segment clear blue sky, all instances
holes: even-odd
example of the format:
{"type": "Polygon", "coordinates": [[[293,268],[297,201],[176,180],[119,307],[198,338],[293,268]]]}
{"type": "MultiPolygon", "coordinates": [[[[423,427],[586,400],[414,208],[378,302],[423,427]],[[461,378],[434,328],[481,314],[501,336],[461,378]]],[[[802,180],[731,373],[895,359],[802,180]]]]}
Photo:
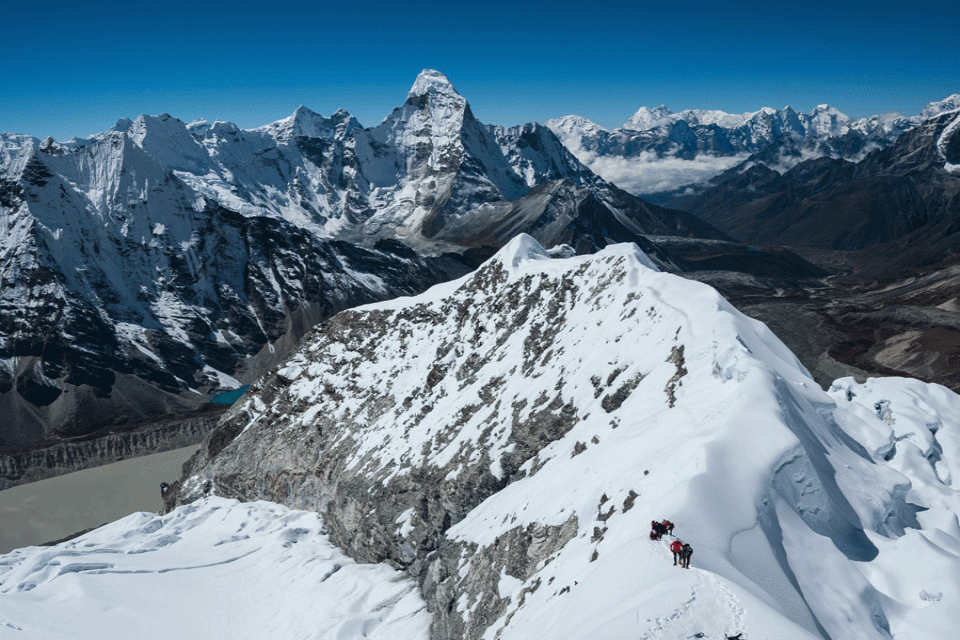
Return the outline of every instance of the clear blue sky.
{"type": "Polygon", "coordinates": [[[789,105],[806,112],[824,101],[855,117],[893,110],[912,116],[928,102],[960,91],[960,0],[916,0],[912,2],[718,2],[648,3],[636,1],[580,3],[484,1],[429,3],[418,0],[387,3],[365,0],[338,3],[247,0],[220,2],[78,0],[0,0],[0,130],[65,140],[106,130],[119,118],[167,112],[183,120],[222,118],[250,128],[287,116],[301,103],[327,116],[341,106],[371,127],[402,103],[419,70],[428,67],[444,71],[483,122],[508,125],[576,113],[609,127],[618,126],[639,107],[665,104],[672,109],[713,108],[736,112],[789,105]]]}

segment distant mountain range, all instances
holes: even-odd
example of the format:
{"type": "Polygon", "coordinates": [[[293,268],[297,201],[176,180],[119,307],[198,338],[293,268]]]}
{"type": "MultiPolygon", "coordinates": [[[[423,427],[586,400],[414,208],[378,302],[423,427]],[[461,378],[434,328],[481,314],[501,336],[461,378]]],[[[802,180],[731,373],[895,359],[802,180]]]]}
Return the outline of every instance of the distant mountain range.
{"type": "Polygon", "coordinates": [[[747,159],[752,154],[765,154],[765,164],[779,170],[785,170],[805,159],[828,157],[857,161],[873,150],[889,146],[904,132],[937,115],[960,108],[960,94],[954,94],[940,101],[932,102],[919,114],[909,117],[891,113],[854,120],[829,105],[819,105],[807,115],[788,107],[779,110],[766,107],[754,112],[730,114],[721,111],[688,109],[675,113],[663,106],[652,108],[642,107],[618,129],[608,130],[581,116],[568,116],[548,121],[547,125],[579,159],[600,175],[637,194],[650,194],[673,190],[694,183],[703,182],[747,159]]]}
{"type": "Polygon", "coordinates": [[[891,145],[870,153],[858,163],[827,157],[803,161],[781,174],[756,157],[713,179],[707,189],[693,196],[678,197],[669,201],[669,206],[685,209],[742,241],[835,250],[860,251],[857,262],[863,271],[884,272],[920,267],[960,258],[960,109],[934,116],[904,133],[891,145]]]}
{"type": "Polygon", "coordinates": [[[184,123],[168,114],[121,120],[106,133],[62,143],[7,133],[0,137],[0,315],[0,410],[7,418],[0,429],[0,446],[17,446],[130,426],[140,421],[194,411],[217,392],[238,387],[281,358],[310,326],[344,307],[418,292],[439,281],[462,275],[521,231],[550,246],[565,243],[585,253],[614,242],[637,241],[665,265],[681,261],[650,244],[643,235],[691,236],[721,240],[727,237],[690,214],[655,207],[602,180],[577,160],[546,127],[535,124],[506,128],[482,125],[444,75],[428,69],[419,75],[404,103],[375,128],[364,128],[344,110],[326,118],[303,107],[286,119],[249,131],[224,121],[184,123]]]}
{"type": "MultiPolygon", "coordinates": [[[[883,151],[899,131],[921,131],[914,119],[889,116],[853,121],[825,106],[808,115],[767,109],[740,116],[702,111],[640,110],[625,127],[611,133],[576,118],[507,128],[482,124],[443,74],[427,69],[418,76],[404,103],[375,127],[365,128],[345,110],[326,118],[302,106],[287,118],[249,131],[223,121],[184,123],[168,114],[121,120],[108,132],[63,143],[13,134],[0,135],[0,317],[0,447],[23,447],[98,434],[193,414],[219,393],[245,384],[284,359],[307,329],[343,308],[422,291],[433,284],[465,274],[521,232],[546,246],[569,245],[575,253],[590,253],[611,243],[634,242],[661,268],[676,271],[734,271],[754,277],[795,280],[829,273],[786,249],[765,247],[791,242],[771,224],[744,223],[763,235],[743,235],[733,218],[706,211],[714,200],[725,207],[744,194],[724,196],[722,184],[699,187],[703,200],[674,200],[675,210],[649,204],[592,172],[604,158],[655,167],[690,162],[715,173],[714,161],[740,166],[722,180],[748,179],[785,155],[877,149],[862,160],[884,173],[883,151]],[[577,144],[595,145],[586,165],[564,146],[580,130],[593,132],[577,144]]],[[[934,181],[910,178],[924,202],[952,183],[947,167],[958,158],[947,120],[927,138],[934,181]]],[[[912,233],[939,215],[933,210],[882,218],[877,240],[912,233]]],[[[928,117],[960,104],[959,96],[928,106],[928,117]]],[[[764,174],[771,189],[780,183],[764,174]]]]}

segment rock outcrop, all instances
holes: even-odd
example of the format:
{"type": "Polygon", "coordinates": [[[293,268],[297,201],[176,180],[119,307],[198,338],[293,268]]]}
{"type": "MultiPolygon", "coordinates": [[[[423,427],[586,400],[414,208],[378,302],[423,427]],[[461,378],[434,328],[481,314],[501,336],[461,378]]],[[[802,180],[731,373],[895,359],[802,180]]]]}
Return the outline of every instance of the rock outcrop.
{"type": "Polygon", "coordinates": [[[165,451],[200,443],[214,428],[222,415],[222,411],[210,411],[205,415],[143,426],[133,431],[117,433],[87,439],[77,442],[61,442],[45,448],[35,448],[22,452],[9,451],[0,453],[0,490],[36,481],[143,455],[165,451]]]}

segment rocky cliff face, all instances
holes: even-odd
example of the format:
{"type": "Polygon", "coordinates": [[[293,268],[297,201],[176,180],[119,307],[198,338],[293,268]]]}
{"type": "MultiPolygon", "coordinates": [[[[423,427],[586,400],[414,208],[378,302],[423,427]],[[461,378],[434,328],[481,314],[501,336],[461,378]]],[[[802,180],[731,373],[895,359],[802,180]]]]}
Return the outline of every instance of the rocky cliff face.
{"type": "MultiPolygon", "coordinates": [[[[247,500],[267,499],[322,512],[330,538],[359,561],[391,563],[417,577],[434,618],[433,638],[520,638],[570,627],[577,611],[598,611],[589,591],[577,591],[577,582],[624,584],[624,589],[600,589],[613,618],[641,601],[632,568],[649,519],[670,515],[682,537],[697,547],[700,561],[736,587],[738,593],[700,586],[728,604],[762,595],[765,611],[794,637],[842,637],[853,627],[866,638],[885,638],[904,615],[903,598],[884,592],[883,572],[898,563],[896,547],[908,529],[939,528],[960,510],[954,483],[957,424],[932,426],[916,436],[918,447],[888,458],[890,425],[869,412],[839,407],[861,392],[853,383],[833,400],[816,386],[791,353],[765,327],[738,314],[716,292],[703,285],[658,272],[634,245],[616,245],[591,256],[573,257],[561,250],[546,253],[530,236],[520,236],[474,273],[418,296],[342,312],[309,334],[292,360],[255,384],[212,432],[169,497],[168,509],[212,493],[247,500]],[[871,561],[877,572],[863,574],[858,567],[871,561]]],[[[730,629],[744,628],[731,612],[730,629]]],[[[598,632],[602,621],[582,622],[598,632]]]]}
{"type": "Polygon", "coordinates": [[[19,452],[0,452],[0,490],[84,469],[108,464],[133,457],[175,449],[199,443],[212,431],[222,415],[222,410],[211,410],[206,415],[144,426],[133,431],[112,434],[77,442],[61,442],[49,447],[19,452]]]}

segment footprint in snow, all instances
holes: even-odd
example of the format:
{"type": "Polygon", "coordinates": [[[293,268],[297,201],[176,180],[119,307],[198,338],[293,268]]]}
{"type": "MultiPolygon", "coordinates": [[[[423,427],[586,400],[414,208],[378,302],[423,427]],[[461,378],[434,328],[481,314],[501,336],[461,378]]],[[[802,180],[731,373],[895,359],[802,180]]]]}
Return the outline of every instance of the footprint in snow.
{"type": "Polygon", "coordinates": [[[671,615],[656,619],[653,627],[643,636],[643,640],[672,640],[678,638],[723,638],[745,632],[744,611],[738,600],[725,584],[714,574],[693,568],[694,578],[689,594],[671,615]]]}

